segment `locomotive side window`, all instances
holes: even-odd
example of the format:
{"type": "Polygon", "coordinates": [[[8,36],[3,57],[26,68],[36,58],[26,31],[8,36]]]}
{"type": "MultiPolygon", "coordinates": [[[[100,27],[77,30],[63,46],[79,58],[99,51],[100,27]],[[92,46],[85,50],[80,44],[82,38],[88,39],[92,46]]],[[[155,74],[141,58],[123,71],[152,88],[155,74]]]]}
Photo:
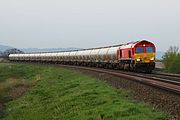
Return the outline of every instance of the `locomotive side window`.
{"type": "Polygon", "coordinates": [[[154,52],[154,48],[152,47],[146,47],[146,53],[150,53],[154,52]]]}
{"type": "Polygon", "coordinates": [[[129,58],[131,58],[131,51],[129,49],[129,58]]]}
{"type": "Polygon", "coordinates": [[[122,50],[120,50],[120,58],[122,58],[122,50]]]}
{"type": "Polygon", "coordinates": [[[142,47],[137,47],[136,49],[136,53],[144,53],[144,48],[142,47]]]}

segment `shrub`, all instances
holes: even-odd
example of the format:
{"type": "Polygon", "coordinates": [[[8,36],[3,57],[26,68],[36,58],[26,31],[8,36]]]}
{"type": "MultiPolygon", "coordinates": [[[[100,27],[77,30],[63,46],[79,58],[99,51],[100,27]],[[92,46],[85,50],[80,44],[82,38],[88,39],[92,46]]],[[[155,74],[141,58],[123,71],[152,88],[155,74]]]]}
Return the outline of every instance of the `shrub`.
{"type": "Polygon", "coordinates": [[[176,73],[180,73],[180,57],[179,48],[175,46],[173,47],[171,46],[164,55],[163,58],[163,62],[165,66],[165,70],[168,72],[176,73]]]}

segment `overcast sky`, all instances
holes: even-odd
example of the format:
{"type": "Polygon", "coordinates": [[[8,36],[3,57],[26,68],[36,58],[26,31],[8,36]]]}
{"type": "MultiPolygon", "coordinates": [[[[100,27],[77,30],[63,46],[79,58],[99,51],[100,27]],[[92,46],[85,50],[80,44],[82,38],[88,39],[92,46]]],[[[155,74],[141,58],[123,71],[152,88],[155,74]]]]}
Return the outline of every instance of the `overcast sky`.
{"type": "Polygon", "coordinates": [[[36,48],[71,47],[86,48],[110,45],[119,44],[142,39],[146,39],[155,43],[158,51],[164,51],[168,49],[170,45],[175,45],[180,47],[180,0],[0,0],[0,44],[21,48],[38,47],[36,48]]]}

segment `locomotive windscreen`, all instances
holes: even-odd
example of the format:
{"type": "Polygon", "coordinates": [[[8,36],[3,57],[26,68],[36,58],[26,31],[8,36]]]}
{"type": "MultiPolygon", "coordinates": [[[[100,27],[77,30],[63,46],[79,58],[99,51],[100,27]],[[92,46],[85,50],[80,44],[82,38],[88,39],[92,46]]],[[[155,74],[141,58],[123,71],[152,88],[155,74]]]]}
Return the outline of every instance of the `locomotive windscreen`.
{"type": "Polygon", "coordinates": [[[147,47],[146,48],[146,53],[153,53],[154,52],[154,48],[150,46],[149,46],[147,47]]]}
{"type": "Polygon", "coordinates": [[[142,47],[137,47],[136,49],[136,53],[144,53],[144,48],[142,47]]]}

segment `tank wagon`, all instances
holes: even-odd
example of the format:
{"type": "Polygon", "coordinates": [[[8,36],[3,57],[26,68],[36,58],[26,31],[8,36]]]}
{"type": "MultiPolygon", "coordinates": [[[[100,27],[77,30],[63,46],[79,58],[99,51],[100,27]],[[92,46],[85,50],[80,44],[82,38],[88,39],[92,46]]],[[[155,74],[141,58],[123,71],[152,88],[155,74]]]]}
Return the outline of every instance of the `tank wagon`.
{"type": "Polygon", "coordinates": [[[93,66],[107,68],[111,68],[124,69],[141,72],[141,71],[150,72],[155,68],[155,51],[156,49],[154,44],[146,40],[142,40],[140,41],[132,42],[125,44],[103,47],[87,49],[71,51],[58,52],[50,53],[36,53],[16,54],[10,54],[9,56],[9,60],[12,61],[34,62],[43,62],[54,63],[67,64],[74,65],[93,66]]]}

